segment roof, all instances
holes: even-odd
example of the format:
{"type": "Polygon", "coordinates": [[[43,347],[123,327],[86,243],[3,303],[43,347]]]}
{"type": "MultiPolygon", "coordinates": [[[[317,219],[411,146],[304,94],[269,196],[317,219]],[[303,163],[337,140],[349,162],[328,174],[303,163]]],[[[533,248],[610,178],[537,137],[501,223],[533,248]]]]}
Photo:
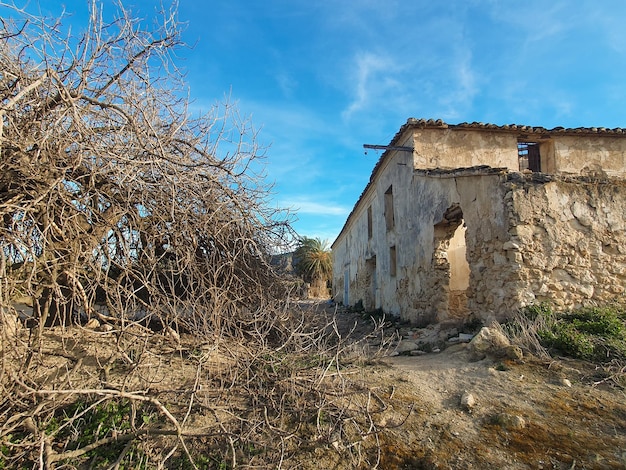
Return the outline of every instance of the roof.
{"type": "MultiPolygon", "coordinates": [[[[480,122],[449,124],[441,120],[409,118],[401,127],[390,142],[389,147],[397,146],[401,138],[411,129],[438,129],[469,130],[511,133],[527,135],[535,135],[545,137],[552,135],[599,136],[626,137],[626,128],[582,127],[573,128],[557,127],[550,129],[539,127],[515,124],[500,125],[480,122]]],[[[381,166],[395,150],[391,149],[383,152],[373,169],[369,181],[354,206],[333,244],[334,245],[344,232],[357,208],[375,179],[381,166]]]]}
{"type": "Polygon", "coordinates": [[[570,128],[558,127],[551,129],[546,128],[515,124],[501,125],[479,122],[454,124],[448,124],[441,120],[409,118],[405,124],[400,129],[392,141],[392,143],[409,128],[431,128],[454,129],[496,130],[505,132],[547,134],[557,134],[561,135],[568,134],[574,134],[578,135],[583,134],[597,134],[622,136],[626,136],[626,129],[621,128],[587,127],[570,128]]]}

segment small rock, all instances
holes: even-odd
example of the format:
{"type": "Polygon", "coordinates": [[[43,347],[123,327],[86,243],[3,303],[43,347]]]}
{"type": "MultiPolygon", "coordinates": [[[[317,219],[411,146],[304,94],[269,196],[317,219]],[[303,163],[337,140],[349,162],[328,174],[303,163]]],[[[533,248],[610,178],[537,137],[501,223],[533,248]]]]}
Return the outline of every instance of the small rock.
{"type": "Polygon", "coordinates": [[[432,353],[437,353],[441,352],[441,349],[439,348],[434,348],[433,350],[432,348],[432,353]]]}
{"type": "Polygon", "coordinates": [[[95,318],[90,318],[84,326],[85,328],[94,330],[98,328],[100,326],[100,322],[95,318]]]}
{"type": "Polygon", "coordinates": [[[96,328],[96,331],[101,332],[109,332],[113,330],[114,329],[112,325],[105,323],[96,328]]]}
{"type": "Polygon", "coordinates": [[[522,429],[526,427],[526,422],[524,418],[520,416],[516,415],[512,415],[507,413],[499,413],[492,416],[491,420],[492,424],[501,426],[502,428],[509,429],[522,429]]]}
{"type": "Polygon", "coordinates": [[[410,351],[410,355],[413,356],[421,356],[427,354],[426,352],[418,349],[410,351]]]}
{"type": "Polygon", "coordinates": [[[473,407],[474,408],[476,404],[476,400],[472,393],[465,391],[461,397],[460,403],[461,407],[468,411],[471,411],[473,407]]]}
{"type": "Polygon", "coordinates": [[[417,344],[413,341],[410,341],[402,340],[398,345],[395,350],[400,354],[409,352],[417,349],[418,348],[417,344]]]}
{"type": "Polygon", "coordinates": [[[510,241],[503,243],[502,249],[505,250],[509,251],[510,250],[518,251],[520,250],[520,246],[518,244],[511,241],[510,241]]]}
{"type": "Polygon", "coordinates": [[[501,356],[508,359],[519,361],[523,361],[523,354],[522,350],[519,346],[513,345],[505,347],[500,351],[501,356]]]}
{"type": "Polygon", "coordinates": [[[510,342],[504,334],[496,328],[488,327],[483,327],[475,337],[471,341],[469,344],[470,361],[476,361],[484,359],[487,355],[496,356],[501,356],[505,350],[511,346],[510,342]]]}
{"type": "Polygon", "coordinates": [[[572,385],[570,381],[566,378],[562,378],[564,379],[561,379],[561,384],[564,386],[568,387],[572,387],[572,385]]]}

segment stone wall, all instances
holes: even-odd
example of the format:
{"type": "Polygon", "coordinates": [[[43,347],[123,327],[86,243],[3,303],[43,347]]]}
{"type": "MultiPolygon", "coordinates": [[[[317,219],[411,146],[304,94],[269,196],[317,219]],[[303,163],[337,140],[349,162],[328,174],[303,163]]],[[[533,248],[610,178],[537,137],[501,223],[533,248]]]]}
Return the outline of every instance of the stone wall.
{"type": "Polygon", "coordinates": [[[490,169],[474,169],[431,172],[416,172],[413,195],[416,206],[410,217],[414,229],[403,237],[403,245],[411,246],[414,258],[405,257],[406,265],[405,284],[397,290],[403,318],[417,324],[447,321],[461,322],[471,314],[484,318],[498,317],[498,312],[508,309],[511,305],[516,273],[508,269],[503,246],[509,239],[505,200],[505,188],[506,174],[490,169]],[[451,243],[460,224],[465,227],[465,266],[453,264],[460,261],[452,252],[459,248],[457,243],[451,243]],[[469,269],[469,281],[465,291],[457,289],[453,282],[453,271],[469,269]]]}
{"type": "Polygon", "coordinates": [[[521,179],[519,174],[512,174],[508,181],[506,199],[509,224],[510,242],[504,246],[507,259],[511,261],[509,270],[518,270],[515,296],[520,305],[547,300],[560,307],[567,308],[611,302],[623,303],[626,280],[626,181],[615,179],[563,178],[547,177],[543,180],[529,175],[521,179]]]}
{"type": "Polygon", "coordinates": [[[623,302],[626,279],[626,182],[619,178],[626,175],[626,139],[623,135],[595,133],[579,135],[573,130],[562,132],[512,127],[508,129],[468,126],[425,128],[417,124],[403,129],[393,141],[393,145],[414,146],[414,153],[393,150],[386,152],[374,169],[371,179],[333,246],[334,260],[333,297],[347,305],[361,304],[368,310],[379,309],[417,324],[446,321],[461,321],[471,315],[486,321],[508,318],[521,307],[546,300],[564,308],[611,302],[623,302]],[[551,174],[519,172],[517,141],[539,143],[542,170],[551,174]],[[458,240],[453,236],[463,226],[465,237],[458,240]],[[453,277],[459,272],[463,282],[458,284],[453,277]]]}
{"type": "MultiPolygon", "coordinates": [[[[447,321],[462,322],[471,315],[486,322],[508,318],[523,306],[547,300],[562,308],[625,301],[626,267],[626,183],[617,179],[595,179],[496,171],[491,169],[415,172],[407,197],[411,204],[402,207],[404,216],[398,220],[394,231],[366,242],[367,223],[365,217],[360,221],[362,236],[348,236],[349,243],[337,247],[337,257],[349,261],[350,305],[361,302],[367,310],[382,309],[419,325],[447,321]],[[458,289],[450,279],[454,269],[464,269],[449,250],[457,227],[465,226],[466,258],[469,277],[466,290],[458,289]],[[397,256],[396,276],[389,276],[389,243],[394,245],[397,256]]],[[[344,274],[335,273],[335,294],[341,299],[344,274]]]]}

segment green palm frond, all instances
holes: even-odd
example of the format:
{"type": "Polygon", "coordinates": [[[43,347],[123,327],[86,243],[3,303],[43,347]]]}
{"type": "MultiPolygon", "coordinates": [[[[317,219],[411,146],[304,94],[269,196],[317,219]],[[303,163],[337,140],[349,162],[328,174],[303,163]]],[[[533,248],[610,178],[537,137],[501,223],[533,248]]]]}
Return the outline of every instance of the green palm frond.
{"type": "Polygon", "coordinates": [[[306,282],[314,282],[318,280],[330,280],[332,277],[332,270],[333,266],[332,253],[326,240],[323,241],[319,238],[313,238],[303,237],[300,241],[298,246],[294,254],[294,266],[297,273],[303,277],[306,282]]]}

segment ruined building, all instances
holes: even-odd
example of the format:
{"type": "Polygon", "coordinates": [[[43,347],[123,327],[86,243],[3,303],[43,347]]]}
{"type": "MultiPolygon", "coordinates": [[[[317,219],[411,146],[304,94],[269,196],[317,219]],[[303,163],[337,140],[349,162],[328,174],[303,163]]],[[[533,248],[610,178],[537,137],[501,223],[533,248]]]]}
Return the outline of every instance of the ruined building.
{"type": "Polygon", "coordinates": [[[333,298],[346,305],[362,304],[367,311],[379,309],[420,325],[436,322],[464,320],[471,314],[483,320],[504,319],[523,306],[547,300],[562,308],[624,301],[626,273],[626,129],[584,128],[545,128],[514,125],[500,126],[480,123],[451,125],[439,121],[410,119],[399,130],[375,166],[368,183],[332,247],[334,256],[333,298]]]}

